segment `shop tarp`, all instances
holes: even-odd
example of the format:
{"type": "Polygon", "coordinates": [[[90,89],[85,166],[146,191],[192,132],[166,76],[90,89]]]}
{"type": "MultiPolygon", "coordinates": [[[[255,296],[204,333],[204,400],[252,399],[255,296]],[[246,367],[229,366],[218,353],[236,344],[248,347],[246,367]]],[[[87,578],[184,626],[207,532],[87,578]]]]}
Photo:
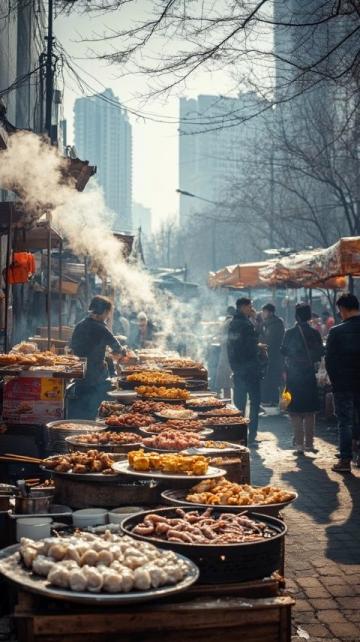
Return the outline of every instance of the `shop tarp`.
{"type": "Polygon", "coordinates": [[[260,270],[268,266],[270,262],[254,262],[256,263],[234,264],[236,265],[227,266],[216,272],[210,272],[208,278],[208,284],[210,288],[226,287],[238,289],[239,288],[252,288],[267,287],[260,279],[260,270]]]}
{"type": "Polygon", "coordinates": [[[273,286],[282,284],[291,287],[305,287],[309,288],[324,287],[341,289],[346,286],[344,276],[360,276],[360,237],[344,237],[329,248],[307,251],[290,256],[275,260],[260,269],[259,277],[264,285],[273,286]]]}

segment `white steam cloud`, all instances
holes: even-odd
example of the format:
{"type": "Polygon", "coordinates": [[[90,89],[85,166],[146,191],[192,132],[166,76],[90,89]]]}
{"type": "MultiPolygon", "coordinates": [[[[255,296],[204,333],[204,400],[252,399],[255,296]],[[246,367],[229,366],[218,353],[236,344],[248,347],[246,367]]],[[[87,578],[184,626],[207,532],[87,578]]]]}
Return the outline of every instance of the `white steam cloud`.
{"type": "Polygon", "coordinates": [[[125,262],[122,243],[112,235],[111,226],[113,215],[106,207],[102,192],[96,183],[91,184],[86,192],[78,192],[73,185],[64,182],[62,173],[67,161],[61,157],[55,148],[50,146],[38,136],[30,132],[19,132],[9,138],[8,149],[0,153],[0,185],[5,189],[14,190],[19,194],[22,204],[37,218],[50,210],[54,227],[66,238],[75,254],[82,256],[88,254],[94,262],[104,270],[111,279],[113,286],[120,291],[122,302],[131,304],[136,309],[155,307],[155,296],[152,285],[152,281],[148,274],[138,266],[125,262]]]}

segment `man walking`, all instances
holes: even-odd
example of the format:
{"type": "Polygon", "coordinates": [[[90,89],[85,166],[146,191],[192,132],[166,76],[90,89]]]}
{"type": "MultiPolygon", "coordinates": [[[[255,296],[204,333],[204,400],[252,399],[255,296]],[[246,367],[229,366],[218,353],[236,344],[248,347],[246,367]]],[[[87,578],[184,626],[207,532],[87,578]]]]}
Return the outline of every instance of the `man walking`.
{"type": "Polygon", "coordinates": [[[250,298],[239,298],[236,303],[236,312],[229,326],[227,345],[229,361],[233,373],[234,391],[234,404],[245,415],[247,398],[249,395],[250,405],[249,446],[257,447],[256,438],[257,434],[260,399],[261,366],[260,362],[257,331],[250,319],[254,314],[250,298]]]}
{"type": "Polygon", "coordinates": [[[282,345],[285,330],[283,320],[276,315],[276,308],[271,302],[262,307],[262,327],[260,337],[260,341],[267,345],[268,353],[268,365],[266,374],[261,387],[261,400],[265,405],[274,406],[278,406],[279,400],[280,387],[283,374],[283,358],[280,350],[282,345]]]}
{"type": "Polygon", "coordinates": [[[337,304],[342,321],[339,325],[333,327],[330,331],[327,341],[325,362],[328,374],[332,385],[335,409],[338,420],[339,434],[339,461],[331,468],[336,472],[351,472],[352,442],[355,421],[360,412],[360,319],[359,302],[356,296],[350,293],[342,295],[338,300],[337,304]]]}

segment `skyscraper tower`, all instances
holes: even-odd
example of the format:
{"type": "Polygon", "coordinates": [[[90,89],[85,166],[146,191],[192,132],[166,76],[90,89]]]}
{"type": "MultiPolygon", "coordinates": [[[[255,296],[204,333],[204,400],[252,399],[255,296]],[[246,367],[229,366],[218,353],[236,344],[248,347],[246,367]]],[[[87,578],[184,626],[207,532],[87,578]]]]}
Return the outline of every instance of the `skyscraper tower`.
{"type": "Polygon", "coordinates": [[[102,93],[76,100],[74,109],[75,119],[75,144],[79,157],[88,159],[91,164],[97,166],[97,179],[104,192],[106,204],[115,214],[115,220],[113,226],[115,231],[127,231],[132,229],[132,129],[128,119],[127,113],[111,89],[107,89],[102,93]]]}

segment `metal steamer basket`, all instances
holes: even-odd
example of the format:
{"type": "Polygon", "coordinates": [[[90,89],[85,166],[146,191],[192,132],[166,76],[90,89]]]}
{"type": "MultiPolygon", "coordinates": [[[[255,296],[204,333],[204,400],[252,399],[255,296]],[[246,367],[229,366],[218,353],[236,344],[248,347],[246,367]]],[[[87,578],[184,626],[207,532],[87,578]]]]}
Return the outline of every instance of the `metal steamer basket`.
{"type": "MultiPolygon", "coordinates": [[[[205,584],[224,584],[262,579],[281,569],[283,557],[284,540],[287,529],[286,525],[279,519],[263,514],[244,511],[249,518],[266,523],[274,532],[274,536],[260,541],[235,544],[205,545],[168,542],[160,538],[140,535],[133,533],[133,528],[144,520],[147,514],[154,513],[171,518],[178,517],[175,508],[164,508],[154,511],[145,511],[125,519],[121,527],[125,533],[143,541],[147,541],[164,548],[171,549],[191,559],[200,568],[200,583],[205,584]]],[[[235,513],[231,508],[223,509],[214,508],[212,515],[216,517],[224,513],[235,513]]],[[[192,509],[182,507],[186,513],[197,509],[196,505],[192,509]]]]}

